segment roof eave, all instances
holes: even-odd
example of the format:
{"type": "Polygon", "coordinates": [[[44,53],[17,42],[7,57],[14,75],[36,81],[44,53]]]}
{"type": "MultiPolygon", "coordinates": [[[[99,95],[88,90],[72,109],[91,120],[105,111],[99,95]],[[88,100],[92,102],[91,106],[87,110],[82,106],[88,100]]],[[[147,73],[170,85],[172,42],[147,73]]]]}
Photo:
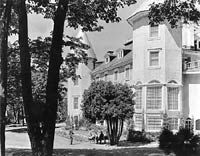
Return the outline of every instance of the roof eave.
{"type": "Polygon", "coordinates": [[[149,11],[150,10],[143,10],[145,11],[136,12],[138,13],[134,14],[127,19],[127,21],[133,28],[133,22],[143,17],[148,15],[149,11]]]}

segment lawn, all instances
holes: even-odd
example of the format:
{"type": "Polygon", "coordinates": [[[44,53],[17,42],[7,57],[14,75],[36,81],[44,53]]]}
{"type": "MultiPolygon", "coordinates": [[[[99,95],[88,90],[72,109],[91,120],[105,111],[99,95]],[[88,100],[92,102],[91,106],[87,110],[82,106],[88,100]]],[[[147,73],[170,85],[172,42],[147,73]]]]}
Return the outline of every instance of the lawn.
{"type": "MultiPolygon", "coordinates": [[[[156,148],[125,148],[127,149],[123,149],[105,150],[97,150],[93,149],[89,150],[85,149],[81,150],[77,149],[58,149],[54,150],[54,156],[147,156],[151,155],[158,156],[164,156],[164,153],[160,150],[156,148]]],[[[31,156],[31,154],[30,150],[16,149],[9,149],[6,156],[10,156],[7,154],[12,153],[13,153],[13,156],[31,156]]]]}

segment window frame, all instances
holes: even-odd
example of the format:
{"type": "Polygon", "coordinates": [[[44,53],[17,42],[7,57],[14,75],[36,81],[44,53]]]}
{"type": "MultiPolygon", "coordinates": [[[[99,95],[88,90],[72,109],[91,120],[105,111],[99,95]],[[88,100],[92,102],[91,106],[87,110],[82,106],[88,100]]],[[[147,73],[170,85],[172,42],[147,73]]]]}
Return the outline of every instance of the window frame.
{"type": "Polygon", "coordinates": [[[132,66],[128,65],[124,68],[124,73],[125,81],[130,81],[131,77],[131,67],[132,66]],[[128,77],[127,74],[127,70],[128,72],[128,77]]]}
{"type": "Polygon", "coordinates": [[[148,115],[147,118],[147,130],[150,131],[156,131],[161,130],[163,122],[161,117],[158,115],[148,115]],[[155,124],[155,121],[155,120],[159,120],[160,124],[158,127],[155,126],[159,124],[155,124]],[[152,122],[151,120],[152,124],[153,122],[154,124],[150,125],[149,122],[150,119],[154,119],[154,121],[152,122]]]}
{"type": "Polygon", "coordinates": [[[119,77],[119,70],[117,69],[115,70],[114,71],[114,82],[117,82],[119,77]]]}
{"type": "Polygon", "coordinates": [[[135,105],[135,109],[141,110],[142,108],[142,86],[138,86],[136,89],[136,96],[135,105]],[[138,92],[139,90],[139,95],[140,95],[138,100],[138,92]],[[138,105],[138,101],[139,101],[139,105],[138,105]],[[136,106],[140,106],[138,107],[136,106]]]}
{"type": "Polygon", "coordinates": [[[79,97],[78,96],[74,96],[73,99],[73,108],[77,110],[78,108],[79,101],[79,97]],[[74,100],[77,99],[77,101],[74,100]],[[76,102],[76,103],[75,104],[75,102],[76,102]]]}
{"type": "Polygon", "coordinates": [[[178,130],[179,128],[179,122],[177,117],[169,117],[168,119],[169,129],[172,130],[178,130]],[[176,121],[175,122],[175,120],[176,120],[176,121]],[[177,124],[177,125],[176,126],[176,124],[177,124]]]}
{"type": "Polygon", "coordinates": [[[167,106],[169,111],[178,111],[179,109],[179,96],[180,90],[178,86],[167,86],[167,106]],[[177,89],[177,93],[178,94],[174,95],[169,95],[169,88],[170,89],[177,89]],[[170,97],[174,98],[174,96],[176,96],[177,99],[176,100],[177,104],[176,102],[176,106],[174,102],[173,100],[175,99],[170,99],[169,100],[169,96],[172,96],[170,97]],[[171,100],[173,102],[172,103],[172,105],[170,102],[171,100]]]}
{"type": "Polygon", "coordinates": [[[152,39],[159,38],[159,33],[160,35],[159,29],[160,31],[160,26],[158,25],[149,25],[149,38],[152,39]],[[156,34],[157,35],[152,35],[152,34],[156,34]],[[156,29],[155,30],[155,28],[156,28],[156,29]]]}
{"type": "MultiPolygon", "coordinates": [[[[158,84],[154,84],[156,85],[151,85],[147,86],[146,91],[146,109],[149,110],[160,110],[162,109],[163,93],[163,86],[158,84]],[[149,94],[153,94],[153,91],[152,93],[147,91],[149,90],[147,89],[151,89],[154,88],[159,88],[160,92],[160,94],[159,92],[160,97],[157,97],[160,99],[156,99],[156,97],[152,97],[150,96],[148,97],[149,94]],[[156,107],[155,101],[156,102],[159,101],[160,105],[156,107]],[[152,104],[149,104],[150,103],[152,104]]],[[[158,93],[158,90],[157,92],[155,91],[154,90],[154,94],[155,92],[158,93]]]]}
{"type": "Polygon", "coordinates": [[[156,66],[156,68],[160,67],[160,51],[162,50],[158,49],[153,49],[149,50],[148,62],[148,66],[151,68],[155,68],[156,66]],[[151,57],[152,53],[158,53],[158,55],[155,59],[155,57],[153,57],[153,61],[157,60],[157,64],[155,65],[153,65],[151,64],[152,60],[152,55],[151,57]]]}

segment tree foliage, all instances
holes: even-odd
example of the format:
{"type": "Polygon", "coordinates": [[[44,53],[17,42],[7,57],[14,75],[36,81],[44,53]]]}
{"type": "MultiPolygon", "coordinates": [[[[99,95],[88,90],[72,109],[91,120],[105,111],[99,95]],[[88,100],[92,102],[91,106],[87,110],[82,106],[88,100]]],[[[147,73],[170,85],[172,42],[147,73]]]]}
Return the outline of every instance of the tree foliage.
{"type": "Polygon", "coordinates": [[[83,103],[82,107],[83,113],[85,118],[89,119],[90,121],[101,120],[101,121],[106,120],[107,122],[107,128],[109,133],[110,139],[110,143],[113,144],[117,144],[121,135],[123,127],[123,122],[127,119],[131,118],[133,116],[134,110],[134,103],[133,99],[134,95],[131,89],[131,88],[126,85],[120,84],[114,84],[111,82],[97,81],[99,82],[93,82],[89,88],[89,89],[85,90],[83,96],[83,103]]]}
{"type": "Polygon", "coordinates": [[[164,3],[155,3],[151,4],[149,16],[150,22],[150,24],[158,24],[165,21],[165,20],[169,22],[172,28],[176,27],[179,22],[187,23],[191,22],[198,23],[200,19],[200,12],[197,8],[198,3],[197,0],[184,0],[186,1],[180,0],[165,0],[164,3]]]}

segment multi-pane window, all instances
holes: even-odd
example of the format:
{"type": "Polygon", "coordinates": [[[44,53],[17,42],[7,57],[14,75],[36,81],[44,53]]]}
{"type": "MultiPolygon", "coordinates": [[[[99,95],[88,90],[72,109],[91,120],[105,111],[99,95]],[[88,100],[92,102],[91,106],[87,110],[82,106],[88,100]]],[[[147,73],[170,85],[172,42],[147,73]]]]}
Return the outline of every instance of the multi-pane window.
{"type": "Polygon", "coordinates": [[[117,81],[118,79],[118,71],[115,71],[114,74],[114,81],[117,81]]]}
{"type": "Polygon", "coordinates": [[[169,128],[171,130],[178,130],[178,118],[168,118],[169,128]]]}
{"type": "Polygon", "coordinates": [[[130,68],[125,68],[125,79],[128,80],[130,79],[130,68]]]}
{"type": "Polygon", "coordinates": [[[118,58],[122,58],[123,56],[123,51],[122,51],[118,53],[118,58]]]}
{"type": "Polygon", "coordinates": [[[142,109],[142,87],[138,88],[136,90],[136,103],[135,108],[138,109],[142,109]]]}
{"type": "Polygon", "coordinates": [[[158,50],[156,51],[150,51],[149,58],[149,66],[159,66],[159,51],[158,50]]]}
{"type": "Polygon", "coordinates": [[[185,128],[190,129],[192,128],[192,120],[189,118],[187,118],[185,122],[185,128]]]}
{"type": "Polygon", "coordinates": [[[157,25],[153,25],[155,26],[150,26],[150,35],[149,33],[150,37],[158,37],[159,31],[159,26],[157,25]]]}
{"type": "Polygon", "coordinates": [[[160,130],[162,125],[162,121],[160,117],[156,116],[150,116],[148,117],[147,118],[147,129],[150,130],[160,130]]]}
{"type": "Polygon", "coordinates": [[[168,109],[171,110],[177,110],[178,108],[178,100],[179,88],[177,87],[168,87],[168,109]]]}
{"type": "Polygon", "coordinates": [[[146,100],[147,104],[147,109],[161,109],[162,103],[162,87],[160,86],[149,86],[151,87],[147,87],[147,102],[146,100]]]}
{"type": "Polygon", "coordinates": [[[142,116],[143,115],[136,115],[135,118],[135,128],[139,130],[142,130],[142,123],[143,125],[142,121],[143,123],[142,116]]]}
{"type": "Polygon", "coordinates": [[[73,103],[74,105],[74,109],[78,109],[78,97],[74,97],[73,103]]]}

